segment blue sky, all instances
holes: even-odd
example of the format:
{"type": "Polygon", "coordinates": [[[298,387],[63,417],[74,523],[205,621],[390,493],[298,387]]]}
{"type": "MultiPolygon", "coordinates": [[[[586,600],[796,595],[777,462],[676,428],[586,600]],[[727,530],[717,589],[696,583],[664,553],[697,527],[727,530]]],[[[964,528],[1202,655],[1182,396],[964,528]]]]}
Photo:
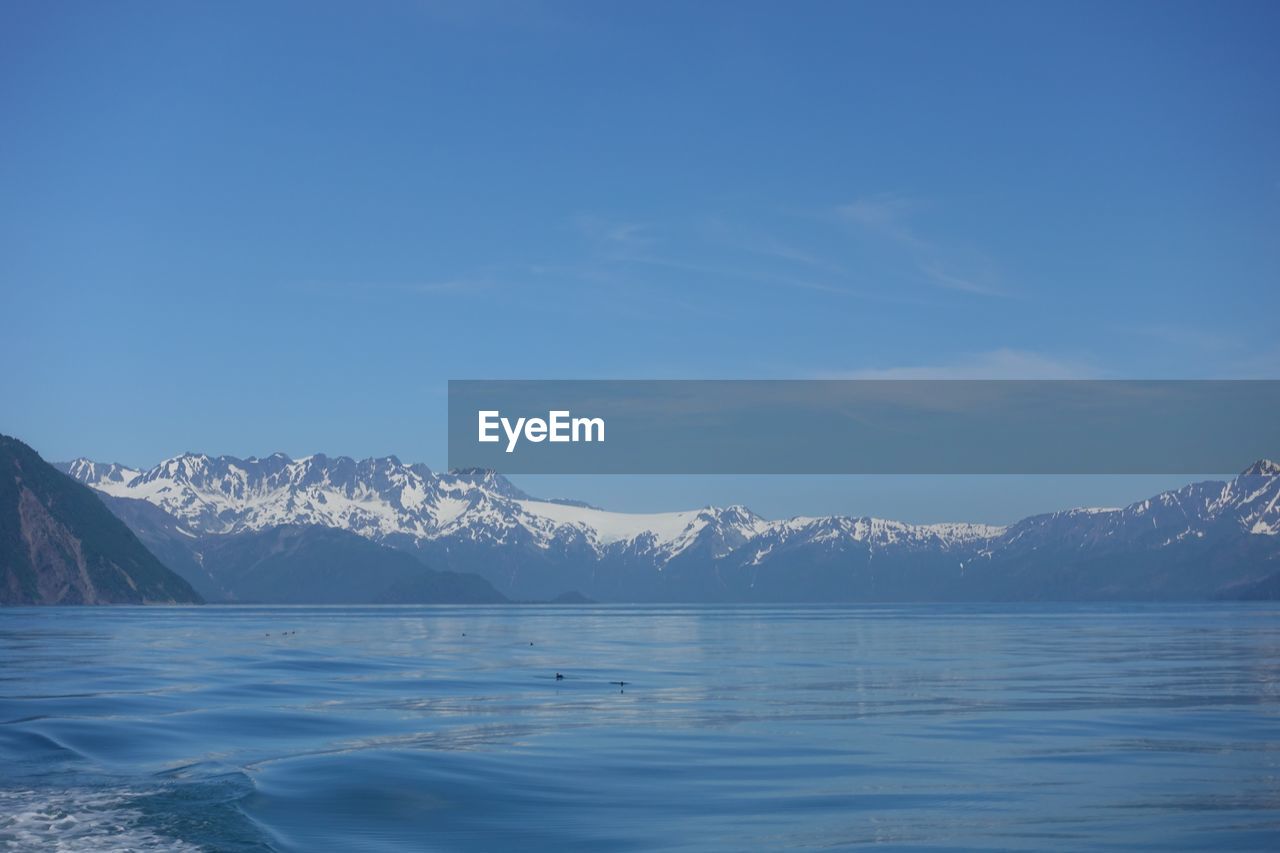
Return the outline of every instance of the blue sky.
{"type": "MultiPolygon", "coordinates": [[[[4,313],[1,427],[54,459],[87,456],[145,465],[177,452],[383,455],[443,465],[445,381],[450,378],[767,378],[861,376],[1274,378],[1280,374],[1280,7],[1273,3],[553,3],[66,3],[6,4],[0,12],[0,271],[4,313]]],[[[1137,499],[1161,480],[930,481],[834,478],[539,478],[528,486],[624,509],[742,501],[769,514],[843,512],[997,520],[1066,503],[1137,499]]]]}

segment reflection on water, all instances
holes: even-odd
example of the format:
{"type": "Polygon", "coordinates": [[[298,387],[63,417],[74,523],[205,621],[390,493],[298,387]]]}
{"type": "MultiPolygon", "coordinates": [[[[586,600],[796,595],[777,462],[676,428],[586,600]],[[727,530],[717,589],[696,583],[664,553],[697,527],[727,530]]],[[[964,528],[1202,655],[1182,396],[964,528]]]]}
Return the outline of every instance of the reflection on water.
{"type": "Polygon", "coordinates": [[[0,611],[0,850],[369,850],[829,847],[874,843],[917,849],[1003,848],[1276,849],[1280,835],[1280,608],[1268,605],[1024,606],[316,608],[269,607],[14,609],[0,611]]]}

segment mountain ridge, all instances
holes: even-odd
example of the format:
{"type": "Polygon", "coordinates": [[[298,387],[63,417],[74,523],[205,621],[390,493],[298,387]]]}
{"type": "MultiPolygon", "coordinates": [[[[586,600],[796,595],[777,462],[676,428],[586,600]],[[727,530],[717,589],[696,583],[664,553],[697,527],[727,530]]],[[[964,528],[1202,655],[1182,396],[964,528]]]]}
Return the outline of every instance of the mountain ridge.
{"type": "Polygon", "coordinates": [[[457,533],[461,516],[477,517],[499,502],[520,504],[521,520],[535,538],[576,529],[601,550],[623,540],[649,539],[672,548],[668,557],[689,544],[689,537],[706,524],[719,523],[757,532],[768,525],[806,526],[850,522],[853,535],[894,540],[915,535],[951,539],[989,538],[1005,530],[1001,526],[970,523],[912,524],[866,516],[797,517],[769,522],[742,505],[653,513],[615,513],[572,500],[532,498],[495,472],[473,469],[438,474],[424,465],[402,463],[394,456],[358,459],[317,454],[294,460],[282,453],[244,458],[187,453],[168,459],[145,471],[81,458],[60,465],[70,476],[107,494],[149,501],[206,534],[235,533],[289,523],[312,523],[348,529],[376,540],[397,536],[433,539],[457,533]]]}
{"type": "MultiPolygon", "coordinates": [[[[1151,590],[1179,596],[1213,596],[1222,588],[1259,582],[1280,552],[1280,465],[1261,459],[1230,481],[1193,483],[1120,508],[1079,508],[1032,516],[1004,526],[965,523],[911,524],[872,517],[829,516],[766,520],[742,505],[658,513],[616,513],[567,500],[546,501],[529,496],[496,473],[474,469],[441,473],[391,456],[360,460],[316,454],[295,460],[278,452],[266,458],[181,454],[144,471],[78,459],[64,465],[69,474],[113,498],[143,500],[172,519],[162,536],[151,522],[138,522],[140,536],[163,539],[163,547],[181,550],[192,543],[291,525],[334,527],[409,553],[431,565],[481,574],[511,599],[540,599],[574,589],[599,600],[765,600],[765,589],[804,600],[922,595],[916,583],[942,597],[999,597],[1016,588],[1023,597],[1036,597],[1025,577],[1052,555],[1054,573],[1064,565],[1160,560],[1181,566],[1185,555],[1212,545],[1225,577],[1199,577],[1188,564],[1177,582],[1151,579],[1151,590]],[[987,577],[988,591],[979,589],[974,577],[987,577]]],[[[1117,586],[1109,577],[1089,582],[1142,597],[1141,577],[1117,586]]],[[[1073,591],[1065,578],[1055,594],[1091,598],[1090,590],[1073,591]]]]}

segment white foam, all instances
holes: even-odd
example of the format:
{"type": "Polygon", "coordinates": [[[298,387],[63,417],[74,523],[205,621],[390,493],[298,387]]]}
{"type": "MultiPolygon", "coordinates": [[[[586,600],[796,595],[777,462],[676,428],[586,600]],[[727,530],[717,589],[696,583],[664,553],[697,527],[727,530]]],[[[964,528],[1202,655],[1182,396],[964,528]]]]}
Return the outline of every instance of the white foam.
{"type": "Polygon", "coordinates": [[[140,793],[124,790],[106,790],[84,788],[40,791],[24,790],[0,790],[0,851],[60,851],[64,853],[126,853],[130,851],[164,850],[177,852],[198,851],[199,847],[162,835],[140,825],[142,813],[126,805],[140,793]]]}

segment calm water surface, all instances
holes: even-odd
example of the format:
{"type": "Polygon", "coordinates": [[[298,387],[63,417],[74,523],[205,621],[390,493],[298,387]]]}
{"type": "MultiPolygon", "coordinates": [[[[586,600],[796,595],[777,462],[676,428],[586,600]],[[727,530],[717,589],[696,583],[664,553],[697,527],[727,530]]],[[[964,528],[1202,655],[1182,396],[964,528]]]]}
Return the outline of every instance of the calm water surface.
{"type": "Polygon", "coordinates": [[[136,850],[317,851],[836,848],[870,845],[907,849],[1280,849],[1280,608],[1266,605],[1044,606],[723,607],[87,608],[0,610],[0,850],[136,850]]]}

